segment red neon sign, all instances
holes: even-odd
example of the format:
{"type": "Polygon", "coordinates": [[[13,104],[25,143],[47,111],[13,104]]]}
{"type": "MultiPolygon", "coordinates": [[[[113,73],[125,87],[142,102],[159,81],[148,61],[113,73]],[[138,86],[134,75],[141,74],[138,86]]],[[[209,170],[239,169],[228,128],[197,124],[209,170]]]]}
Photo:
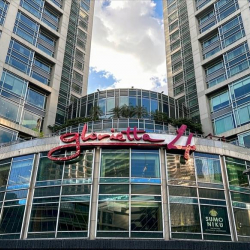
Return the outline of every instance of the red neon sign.
{"type": "MultiPolygon", "coordinates": [[[[129,141],[138,141],[142,140],[147,142],[156,143],[161,143],[165,141],[165,139],[154,139],[149,136],[144,130],[137,130],[136,126],[132,131],[129,126],[126,131],[121,131],[120,133],[114,134],[114,129],[110,129],[112,134],[100,134],[92,133],[86,137],[87,128],[87,124],[85,124],[82,131],[81,135],[78,133],[67,133],[60,136],[60,140],[65,143],[69,143],[74,142],[73,144],[62,145],[50,150],[48,154],[48,159],[55,161],[64,161],[71,160],[77,158],[80,154],[80,146],[89,146],[89,144],[86,145],[86,142],[91,141],[100,141],[106,138],[112,141],[116,141],[120,143],[115,145],[125,146],[130,144],[124,143],[128,138],[129,141]],[[75,154],[69,156],[63,157],[58,157],[52,156],[56,151],[60,151],[62,149],[68,149],[71,148],[75,148],[75,154]],[[80,143],[80,137],[83,142],[85,143],[80,143]],[[141,136],[137,135],[139,134],[144,134],[141,136]],[[123,136],[126,135],[127,139],[123,136]]],[[[191,146],[191,141],[194,134],[189,134],[186,144],[186,146],[174,145],[181,137],[185,133],[187,126],[183,124],[177,131],[177,136],[170,143],[166,144],[168,149],[172,149],[185,150],[184,157],[185,159],[189,159],[189,154],[192,149],[192,151],[196,150],[196,146],[191,146]]],[[[111,145],[114,143],[107,143],[104,145],[111,145]]],[[[92,143],[90,144],[93,146],[96,144],[92,143]]],[[[95,145],[101,145],[100,143],[95,145]]],[[[165,145],[164,143],[160,145],[165,145]]]]}

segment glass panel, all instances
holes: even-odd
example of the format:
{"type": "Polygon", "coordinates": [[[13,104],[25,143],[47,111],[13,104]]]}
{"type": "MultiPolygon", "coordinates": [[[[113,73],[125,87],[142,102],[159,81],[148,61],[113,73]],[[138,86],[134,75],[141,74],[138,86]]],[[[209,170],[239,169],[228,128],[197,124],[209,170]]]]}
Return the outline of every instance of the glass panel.
{"type": "Polygon", "coordinates": [[[161,195],[161,186],[157,185],[148,185],[140,184],[142,185],[137,184],[139,185],[131,185],[131,193],[134,194],[140,194],[153,195],[151,194],[156,195],[161,195]]]}
{"type": "Polygon", "coordinates": [[[128,231],[129,229],[129,203],[127,202],[99,202],[98,207],[98,215],[97,230],[112,231],[128,231]]]}
{"type": "Polygon", "coordinates": [[[39,197],[54,196],[59,196],[60,194],[60,188],[61,190],[60,186],[55,186],[57,187],[36,188],[34,193],[34,197],[39,197]]]}
{"type": "Polygon", "coordinates": [[[12,200],[26,198],[27,196],[28,190],[18,190],[20,191],[16,191],[6,192],[5,200],[12,200]]]}
{"type": "Polygon", "coordinates": [[[82,194],[90,194],[91,186],[89,185],[71,185],[73,186],[69,185],[71,186],[63,186],[62,189],[62,195],[70,195],[75,194],[73,195],[82,194]]]}
{"type": "Polygon", "coordinates": [[[0,165],[0,187],[2,186],[6,186],[7,184],[8,177],[9,173],[10,167],[11,164],[9,163],[4,164],[0,165]]]}
{"type": "Polygon", "coordinates": [[[58,231],[73,231],[88,230],[89,212],[89,202],[69,202],[65,203],[61,203],[60,206],[59,220],[58,227],[58,231]]]}
{"type": "Polygon", "coordinates": [[[248,194],[239,193],[231,192],[231,197],[233,201],[243,202],[246,203],[250,203],[250,195],[248,194]]]}
{"type": "Polygon", "coordinates": [[[250,210],[240,209],[234,208],[233,211],[234,211],[234,215],[236,227],[237,233],[239,235],[246,236],[250,236],[250,210]]]}
{"type": "Polygon", "coordinates": [[[28,187],[30,183],[30,177],[33,164],[33,157],[32,159],[14,162],[12,164],[10,175],[8,183],[8,189],[16,189],[24,187],[28,187]]]}
{"type": "Polygon", "coordinates": [[[129,150],[122,150],[124,151],[117,150],[113,150],[113,152],[102,150],[101,161],[101,170],[100,177],[129,177],[129,150]]]}
{"type": "Polygon", "coordinates": [[[91,178],[92,174],[92,167],[93,157],[92,153],[86,153],[84,154],[79,156],[76,160],[68,162],[65,162],[64,177],[64,179],[70,179],[77,178],[75,179],[91,178]]]}
{"type": "Polygon", "coordinates": [[[44,109],[45,105],[46,96],[31,89],[28,89],[27,98],[27,102],[41,109],[44,109]]]}
{"type": "Polygon", "coordinates": [[[199,189],[199,197],[202,198],[218,199],[225,199],[225,196],[224,191],[209,189],[199,189]]]}
{"type": "Polygon", "coordinates": [[[39,167],[38,165],[37,181],[49,180],[62,179],[63,164],[61,163],[56,162],[52,161],[46,157],[42,158],[40,158],[39,167]]]}
{"type": "Polygon", "coordinates": [[[29,231],[30,232],[34,232],[51,231],[55,231],[56,229],[56,224],[58,209],[58,203],[55,203],[51,204],[45,204],[33,205],[31,212],[30,218],[29,231]]]}
{"type": "Polygon", "coordinates": [[[110,184],[108,185],[100,185],[99,188],[99,194],[128,194],[129,192],[129,185],[124,185],[118,184],[120,185],[114,185],[110,184]]]}
{"type": "Polygon", "coordinates": [[[171,231],[174,232],[201,232],[199,214],[199,210],[198,205],[184,204],[170,204],[170,211],[171,227],[171,231]]]}
{"type": "Polygon", "coordinates": [[[143,202],[132,202],[131,205],[131,231],[161,231],[163,230],[162,225],[162,213],[161,204],[152,202],[151,203],[143,202]]]}
{"type": "Polygon", "coordinates": [[[188,185],[192,183],[195,183],[195,173],[193,157],[188,160],[185,160],[183,156],[177,155],[167,154],[167,167],[168,177],[169,183],[173,184],[184,185],[188,185]]]}
{"type": "Polygon", "coordinates": [[[2,98],[0,100],[0,116],[2,116],[6,118],[15,122],[19,122],[20,118],[20,113],[18,105],[15,105],[14,103],[7,101],[2,98]]]}
{"type": "Polygon", "coordinates": [[[160,172],[159,155],[159,151],[157,150],[145,151],[144,153],[141,149],[139,152],[136,150],[132,150],[131,159],[131,177],[155,178],[160,178],[160,172]]]}
{"type": "Polygon", "coordinates": [[[243,187],[249,187],[248,177],[245,175],[243,175],[243,171],[246,170],[246,166],[245,165],[237,164],[236,162],[226,161],[228,176],[229,181],[229,185],[233,185],[243,187]]]}
{"type": "Polygon", "coordinates": [[[2,219],[0,225],[0,232],[3,233],[17,233],[21,232],[23,218],[25,207],[26,206],[16,206],[12,207],[4,207],[3,210],[2,219]]]}
{"type": "Polygon", "coordinates": [[[199,182],[219,183],[222,183],[222,176],[221,172],[220,161],[218,160],[206,158],[195,158],[195,161],[197,176],[199,182]]]}
{"type": "Polygon", "coordinates": [[[35,114],[25,111],[24,112],[22,123],[23,126],[36,131],[40,131],[42,120],[43,119],[39,116],[35,114]]]}
{"type": "Polygon", "coordinates": [[[193,197],[197,197],[197,193],[196,188],[191,188],[181,187],[169,186],[169,195],[176,196],[184,196],[193,197]]]}
{"type": "Polygon", "coordinates": [[[27,82],[20,78],[14,75],[9,72],[4,71],[1,81],[3,82],[3,87],[8,90],[17,95],[21,97],[24,97],[26,90],[27,86],[27,82]]]}

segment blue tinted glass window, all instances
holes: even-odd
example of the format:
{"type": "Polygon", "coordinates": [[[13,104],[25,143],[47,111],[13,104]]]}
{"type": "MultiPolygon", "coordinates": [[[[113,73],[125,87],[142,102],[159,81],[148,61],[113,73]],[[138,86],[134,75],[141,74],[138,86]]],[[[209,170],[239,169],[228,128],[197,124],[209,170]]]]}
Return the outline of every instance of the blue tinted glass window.
{"type": "Polygon", "coordinates": [[[9,3],[3,0],[0,0],[0,25],[3,25],[4,22],[6,17],[7,11],[9,4],[9,3]]]}
{"type": "Polygon", "coordinates": [[[27,96],[27,102],[39,108],[44,109],[45,105],[46,96],[45,95],[31,89],[28,89],[27,96]]]}
{"type": "Polygon", "coordinates": [[[20,5],[21,6],[29,12],[35,16],[39,18],[41,18],[42,10],[44,5],[44,1],[42,0],[21,0],[20,5]]]}
{"type": "Polygon", "coordinates": [[[151,98],[151,112],[156,112],[158,109],[158,101],[156,100],[152,100],[151,98]]]}
{"type": "Polygon", "coordinates": [[[133,107],[137,106],[137,98],[135,97],[129,97],[129,106],[133,106],[133,107]]]}
{"type": "Polygon", "coordinates": [[[33,158],[26,160],[18,161],[13,162],[12,165],[10,174],[8,182],[8,189],[18,189],[24,187],[29,187],[31,172],[33,164],[33,159],[35,157],[31,157],[33,158]]]}
{"type": "Polygon", "coordinates": [[[27,41],[33,44],[37,43],[36,42],[37,34],[39,26],[38,24],[30,19],[20,12],[18,12],[17,17],[15,22],[14,33],[21,37],[27,41]]]}
{"type": "Polygon", "coordinates": [[[18,123],[20,120],[20,111],[21,113],[20,107],[16,104],[12,102],[8,101],[5,99],[1,97],[0,98],[0,116],[5,117],[7,119],[18,123]]]}
{"type": "Polygon", "coordinates": [[[29,75],[31,69],[31,65],[34,54],[35,53],[31,50],[22,45],[18,42],[14,40],[11,40],[8,52],[6,59],[6,63],[29,75]]]}
{"type": "Polygon", "coordinates": [[[143,98],[142,101],[142,107],[144,107],[147,111],[149,114],[150,110],[150,100],[148,99],[143,98]]]}
{"type": "Polygon", "coordinates": [[[228,115],[227,115],[223,117],[219,118],[214,121],[214,124],[215,134],[219,134],[230,130],[234,128],[235,127],[233,119],[232,114],[228,115]]]}
{"type": "Polygon", "coordinates": [[[98,105],[101,109],[104,115],[106,113],[105,110],[106,103],[106,99],[101,99],[100,101],[99,99],[99,104],[98,105]]]}
{"type": "Polygon", "coordinates": [[[248,95],[250,91],[250,77],[248,77],[241,79],[241,80],[234,83],[230,85],[230,89],[231,95],[233,100],[237,100],[240,96],[241,97],[245,95],[248,95]]]}
{"type": "Polygon", "coordinates": [[[1,84],[3,87],[5,89],[21,97],[25,97],[24,96],[26,92],[27,86],[28,83],[24,80],[22,78],[18,77],[11,73],[6,71],[3,71],[2,77],[1,80],[1,84]]]}
{"type": "Polygon", "coordinates": [[[144,152],[142,151],[132,150],[131,157],[131,177],[146,178],[160,178],[160,174],[159,155],[159,151],[157,150],[148,151],[148,150],[144,152]]]}
{"type": "Polygon", "coordinates": [[[224,108],[228,106],[230,101],[229,99],[229,95],[228,90],[227,92],[221,93],[221,94],[211,98],[211,111],[213,111],[214,112],[219,110],[220,109],[224,108]]]}

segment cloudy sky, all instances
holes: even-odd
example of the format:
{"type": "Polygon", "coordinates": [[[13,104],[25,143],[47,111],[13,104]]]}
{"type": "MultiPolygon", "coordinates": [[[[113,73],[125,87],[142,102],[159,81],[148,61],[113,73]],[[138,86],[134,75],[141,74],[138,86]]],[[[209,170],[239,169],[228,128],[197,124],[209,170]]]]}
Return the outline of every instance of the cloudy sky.
{"type": "Polygon", "coordinates": [[[88,92],[91,93],[99,89],[101,90],[111,88],[124,88],[133,86],[137,88],[151,89],[159,92],[163,90],[167,94],[166,79],[165,48],[164,41],[164,33],[162,15],[162,0],[95,0],[95,10],[93,28],[90,67],[89,83],[88,92]]]}

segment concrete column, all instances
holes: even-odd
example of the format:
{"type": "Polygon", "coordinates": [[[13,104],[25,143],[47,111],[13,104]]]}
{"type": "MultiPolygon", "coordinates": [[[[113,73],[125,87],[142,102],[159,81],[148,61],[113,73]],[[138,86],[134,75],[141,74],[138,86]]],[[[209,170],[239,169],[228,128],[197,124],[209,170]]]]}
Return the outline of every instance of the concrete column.
{"type": "Polygon", "coordinates": [[[96,220],[98,205],[98,186],[99,172],[100,154],[100,147],[98,147],[95,149],[94,166],[93,176],[92,193],[91,208],[90,219],[89,238],[90,240],[94,240],[95,239],[96,227],[96,220]]]}
{"type": "Polygon", "coordinates": [[[162,182],[162,200],[163,220],[164,236],[164,240],[168,240],[170,239],[169,220],[169,213],[168,202],[167,191],[167,187],[166,168],[166,161],[165,152],[164,148],[161,148],[160,151],[161,168],[162,182]]]}

